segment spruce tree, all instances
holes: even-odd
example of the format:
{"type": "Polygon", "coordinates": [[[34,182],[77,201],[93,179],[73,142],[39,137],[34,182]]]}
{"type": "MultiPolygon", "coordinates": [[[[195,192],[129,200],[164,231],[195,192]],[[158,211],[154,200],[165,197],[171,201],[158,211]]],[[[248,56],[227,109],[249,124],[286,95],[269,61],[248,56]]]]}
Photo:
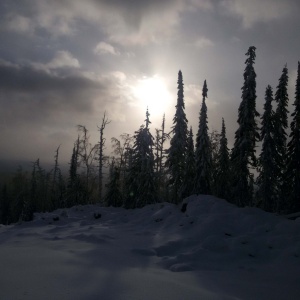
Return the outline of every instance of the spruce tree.
{"type": "Polygon", "coordinates": [[[202,91],[202,97],[203,95],[202,103],[199,120],[199,126],[196,139],[196,150],[195,154],[196,158],[196,166],[195,189],[195,193],[200,194],[211,194],[211,176],[212,160],[211,153],[210,140],[208,135],[207,116],[207,107],[205,102],[205,98],[207,98],[207,91],[208,93],[207,85],[205,79],[202,91]]]}
{"type": "Polygon", "coordinates": [[[271,87],[269,84],[266,89],[265,96],[264,113],[261,119],[262,126],[261,131],[262,148],[258,162],[259,164],[259,175],[257,179],[258,191],[257,189],[256,195],[257,205],[263,208],[264,210],[272,212],[276,209],[278,197],[278,187],[277,182],[278,166],[276,162],[277,152],[274,137],[275,134],[274,113],[272,109],[273,96],[273,92],[271,87]]]}
{"type": "Polygon", "coordinates": [[[288,146],[287,174],[286,178],[289,184],[290,208],[289,206],[290,211],[295,212],[300,211],[300,62],[298,62],[298,66],[296,84],[295,99],[294,104],[294,111],[291,116],[292,116],[290,139],[288,146]]]}
{"type": "Polygon", "coordinates": [[[286,173],[287,141],[287,135],[286,130],[288,127],[288,95],[287,91],[288,85],[288,70],[286,64],[283,69],[281,77],[280,76],[275,96],[275,100],[277,103],[277,108],[275,114],[275,139],[277,152],[276,161],[278,168],[277,180],[279,183],[279,201],[277,209],[279,211],[285,210],[285,206],[287,205],[287,201],[286,196],[288,192],[288,189],[285,183],[286,179],[285,177],[286,173]]]}
{"type": "Polygon", "coordinates": [[[216,130],[212,130],[209,134],[210,145],[211,159],[212,162],[211,167],[211,193],[215,195],[216,191],[217,180],[218,160],[220,148],[220,133],[216,130]]]}
{"type": "Polygon", "coordinates": [[[187,147],[188,125],[188,121],[186,115],[184,111],[185,107],[184,100],[184,87],[182,75],[182,71],[179,71],[178,76],[178,82],[177,102],[175,115],[173,119],[173,124],[171,133],[172,135],[170,142],[170,147],[167,151],[167,156],[166,165],[168,169],[169,176],[169,180],[168,184],[170,188],[171,203],[178,203],[182,198],[181,191],[184,178],[185,167],[187,147]]]}
{"type": "Polygon", "coordinates": [[[146,126],[142,125],[139,130],[135,132],[131,166],[129,173],[129,197],[126,202],[126,207],[128,208],[141,207],[147,204],[155,203],[157,200],[157,190],[155,185],[154,170],[154,159],[153,150],[154,140],[151,134],[148,126],[151,123],[149,119],[150,114],[147,109],[146,116],[146,121],[145,119],[146,126]]]}
{"type": "Polygon", "coordinates": [[[228,141],[226,135],[226,128],[224,118],[222,118],[222,126],[220,138],[220,145],[217,162],[216,179],[216,196],[225,199],[229,201],[230,195],[230,161],[229,156],[228,141]]]}
{"type": "Polygon", "coordinates": [[[185,168],[185,172],[182,189],[182,197],[187,197],[193,194],[194,190],[195,170],[195,153],[193,135],[192,127],[190,127],[190,129],[188,139],[187,152],[185,168]]]}
{"type": "Polygon", "coordinates": [[[252,193],[253,174],[250,172],[249,167],[255,167],[256,165],[255,149],[256,143],[259,139],[258,129],[255,118],[259,116],[258,112],[256,110],[256,74],[254,68],[256,54],[255,53],[256,47],[250,46],[246,54],[248,57],[246,60],[246,67],[243,75],[244,77],[244,83],[242,89],[242,100],[239,107],[238,114],[238,121],[239,127],[235,133],[235,140],[231,158],[233,170],[233,180],[232,185],[233,200],[238,206],[252,205],[253,196],[252,193]]]}

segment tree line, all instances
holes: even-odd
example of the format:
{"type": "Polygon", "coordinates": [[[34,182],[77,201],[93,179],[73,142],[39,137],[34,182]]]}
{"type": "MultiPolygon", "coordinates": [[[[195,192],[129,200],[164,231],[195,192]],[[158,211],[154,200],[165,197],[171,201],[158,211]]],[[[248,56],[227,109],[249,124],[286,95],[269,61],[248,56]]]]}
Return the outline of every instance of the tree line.
{"type": "Polygon", "coordinates": [[[110,122],[104,112],[101,126],[99,126],[99,143],[92,145],[87,127],[78,124],[78,136],[74,144],[67,176],[63,176],[58,162],[59,146],[55,153],[52,171],[47,172],[41,167],[39,159],[34,162],[31,173],[25,172],[20,167],[11,180],[1,186],[0,209],[0,223],[8,224],[22,220],[32,220],[34,212],[49,211],[64,207],[97,203],[108,206],[121,206],[127,208],[135,208],[158,202],[167,201],[177,204],[184,198],[193,194],[210,194],[224,199],[238,206],[256,206],[270,212],[285,214],[300,211],[300,62],[298,62],[295,97],[289,137],[287,133],[288,127],[288,68],[284,66],[274,96],[272,87],[268,85],[265,92],[264,113],[260,116],[256,109],[256,73],[254,67],[256,55],[256,48],[252,46],[247,50],[241,100],[238,110],[238,128],[235,133],[234,147],[229,151],[225,123],[223,117],[220,133],[216,131],[209,132],[206,100],[208,96],[208,88],[206,79],[203,83],[199,122],[195,141],[192,128],[188,128],[188,122],[185,111],[183,74],[178,72],[176,109],[171,130],[166,132],[164,115],[162,121],[161,128],[155,129],[155,136],[150,133],[150,114],[147,108],[144,124],[132,135],[125,133],[118,138],[112,138],[113,155],[105,156],[104,152],[105,146],[104,130],[110,122]],[[260,154],[255,154],[258,142],[262,143],[260,154]],[[104,168],[108,168],[109,172],[104,186],[104,168]],[[165,147],[169,139],[169,148],[165,147]],[[254,176],[255,170],[258,175],[254,176]]]}

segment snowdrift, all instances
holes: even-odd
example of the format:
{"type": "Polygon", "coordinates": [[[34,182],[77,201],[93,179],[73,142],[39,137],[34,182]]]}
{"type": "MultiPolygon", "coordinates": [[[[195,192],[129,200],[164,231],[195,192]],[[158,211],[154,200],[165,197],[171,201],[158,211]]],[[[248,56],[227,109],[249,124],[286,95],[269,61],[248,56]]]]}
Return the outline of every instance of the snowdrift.
{"type": "Polygon", "coordinates": [[[0,227],[0,257],[2,271],[0,277],[0,299],[173,299],[300,299],[300,289],[298,281],[300,277],[300,218],[291,220],[253,208],[238,208],[221,199],[210,196],[201,195],[188,197],[178,206],[168,203],[160,203],[133,210],[126,210],[122,208],[102,207],[96,205],[78,206],[67,209],[60,209],[52,213],[38,213],[32,222],[0,227]]]}

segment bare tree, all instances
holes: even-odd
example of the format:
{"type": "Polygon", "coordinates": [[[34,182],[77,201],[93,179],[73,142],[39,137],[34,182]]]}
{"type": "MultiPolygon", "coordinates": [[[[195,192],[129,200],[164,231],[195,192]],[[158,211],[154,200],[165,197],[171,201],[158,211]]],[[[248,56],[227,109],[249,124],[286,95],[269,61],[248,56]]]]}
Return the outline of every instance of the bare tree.
{"type": "Polygon", "coordinates": [[[120,135],[121,139],[118,139],[114,137],[112,138],[111,139],[113,151],[113,154],[116,155],[116,167],[118,167],[120,171],[120,184],[121,190],[124,195],[125,191],[125,183],[126,173],[129,168],[131,157],[132,152],[133,136],[127,133],[124,133],[120,135]]]}
{"type": "Polygon", "coordinates": [[[58,193],[57,189],[58,183],[58,179],[60,171],[58,161],[60,145],[59,145],[55,152],[55,157],[54,155],[55,162],[53,170],[52,186],[51,186],[52,208],[55,209],[59,207],[60,203],[57,203],[59,199],[58,198],[58,193]]]}
{"type": "Polygon", "coordinates": [[[85,126],[81,125],[77,125],[78,130],[80,134],[78,142],[78,155],[80,159],[79,164],[80,166],[82,162],[85,168],[85,192],[86,202],[89,203],[92,189],[91,182],[91,178],[93,170],[93,163],[97,154],[98,144],[92,145],[90,142],[90,137],[88,133],[88,131],[85,126]]]}
{"type": "Polygon", "coordinates": [[[102,197],[103,179],[103,167],[105,158],[103,152],[105,144],[106,139],[104,137],[104,130],[107,124],[108,125],[111,121],[107,119],[106,113],[105,111],[102,119],[102,123],[100,127],[98,126],[97,126],[99,130],[100,134],[99,147],[99,155],[98,178],[98,193],[99,201],[102,201],[102,197]]]}

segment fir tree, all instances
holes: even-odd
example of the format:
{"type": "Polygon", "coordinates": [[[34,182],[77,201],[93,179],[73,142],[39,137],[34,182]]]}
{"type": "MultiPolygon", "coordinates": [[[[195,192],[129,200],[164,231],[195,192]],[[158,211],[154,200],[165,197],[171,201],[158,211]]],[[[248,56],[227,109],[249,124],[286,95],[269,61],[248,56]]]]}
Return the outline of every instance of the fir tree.
{"type": "Polygon", "coordinates": [[[211,130],[213,131],[209,133],[210,147],[211,159],[212,163],[211,164],[211,190],[212,194],[215,194],[216,192],[217,178],[218,164],[218,160],[220,148],[220,133],[216,130],[211,130]]]}
{"type": "Polygon", "coordinates": [[[250,46],[246,54],[248,57],[246,60],[246,67],[244,73],[244,83],[242,89],[242,100],[238,112],[238,121],[239,127],[235,134],[235,139],[234,146],[231,157],[233,170],[233,201],[240,206],[251,205],[253,197],[252,192],[253,188],[252,184],[253,180],[253,174],[250,174],[249,167],[255,167],[256,165],[255,149],[256,143],[259,139],[259,135],[255,117],[260,116],[256,110],[256,74],[254,68],[254,64],[256,55],[255,53],[256,47],[250,46]]]}
{"type": "Polygon", "coordinates": [[[257,200],[257,204],[265,210],[270,212],[274,211],[277,205],[278,195],[277,177],[278,170],[278,166],[276,163],[276,158],[277,154],[275,141],[274,140],[275,130],[274,117],[274,113],[272,109],[273,93],[272,89],[269,84],[266,89],[264,109],[264,113],[261,119],[262,121],[261,136],[262,144],[262,148],[259,159],[259,175],[257,179],[258,190],[256,194],[257,200]]]}
{"type": "Polygon", "coordinates": [[[148,109],[146,115],[146,121],[145,119],[146,126],[142,125],[139,130],[135,132],[134,139],[135,139],[133,149],[131,167],[129,173],[129,199],[127,200],[126,207],[130,208],[135,207],[141,207],[147,204],[155,203],[157,199],[155,182],[154,173],[154,162],[153,147],[154,143],[153,138],[148,127],[150,123],[148,109]]]}
{"type": "Polygon", "coordinates": [[[168,169],[169,175],[169,180],[168,184],[170,188],[170,193],[172,198],[170,202],[177,203],[182,199],[180,192],[181,191],[184,177],[187,146],[188,127],[187,126],[188,122],[184,111],[185,107],[184,100],[184,87],[182,75],[182,71],[179,71],[178,76],[178,85],[177,102],[175,115],[173,119],[173,125],[171,133],[172,137],[170,141],[170,147],[167,151],[167,156],[166,165],[168,169]]]}
{"type": "Polygon", "coordinates": [[[216,196],[225,199],[229,201],[230,195],[230,163],[229,154],[228,143],[226,135],[226,128],[224,119],[222,117],[222,126],[220,138],[220,145],[217,162],[216,179],[216,196]]]}
{"type": "Polygon", "coordinates": [[[195,153],[193,135],[192,127],[191,126],[189,133],[188,139],[187,152],[185,168],[185,173],[183,183],[182,191],[182,195],[183,197],[187,197],[193,194],[194,190],[195,170],[195,153]]]}
{"type": "Polygon", "coordinates": [[[197,134],[196,143],[196,150],[195,154],[196,158],[196,168],[195,189],[196,194],[211,194],[211,176],[212,160],[211,153],[210,140],[208,135],[207,116],[207,107],[205,102],[205,98],[207,98],[207,91],[208,93],[207,85],[205,79],[202,91],[202,97],[203,95],[202,103],[199,120],[199,126],[197,134]]]}
{"type": "Polygon", "coordinates": [[[280,211],[285,209],[287,198],[286,200],[286,196],[288,192],[287,187],[285,184],[286,180],[285,176],[286,174],[286,168],[287,146],[287,135],[286,130],[288,127],[288,109],[287,111],[288,103],[288,95],[287,91],[288,83],[288,70],[286,64],[283,69],[281,77],[279,79],[279,83],[276,90],[275,99],[277,103],[277,108],[275,114],[275,139],[277,152],[276,161],[278,168],[277,180],[279,183],[279,197],[280,201],[278,204],[277,210],[280,211]]]}
{"type": "Polygon", "coordinates": [[[296,86],[294,106],[294,111],[291,116],[292,116],[290,139],[288,146],[287,174],[286,178],[289,185],[290,207],[289,207],[291,211],[300,211],[300,62],[298,62],[298,68],[297,73],[296,86]]]}

